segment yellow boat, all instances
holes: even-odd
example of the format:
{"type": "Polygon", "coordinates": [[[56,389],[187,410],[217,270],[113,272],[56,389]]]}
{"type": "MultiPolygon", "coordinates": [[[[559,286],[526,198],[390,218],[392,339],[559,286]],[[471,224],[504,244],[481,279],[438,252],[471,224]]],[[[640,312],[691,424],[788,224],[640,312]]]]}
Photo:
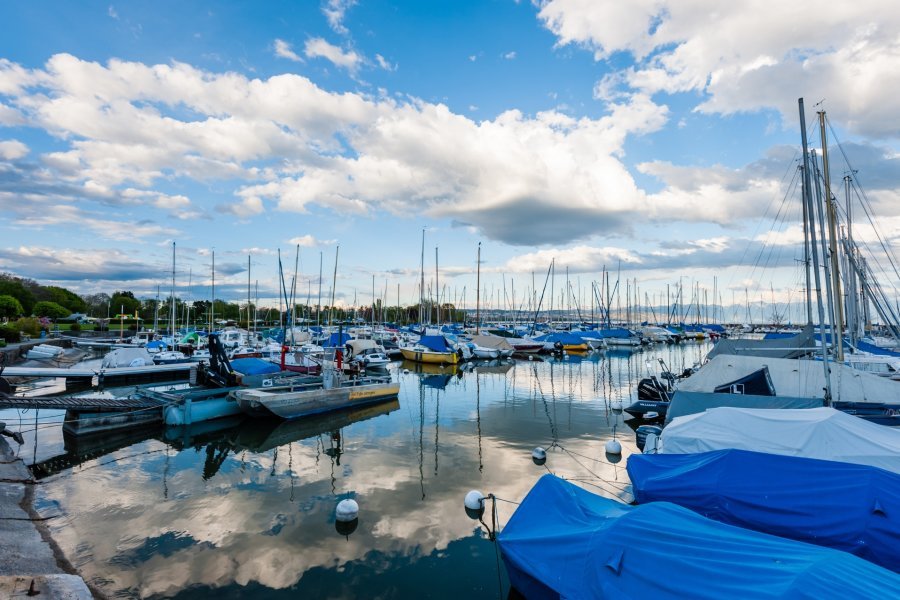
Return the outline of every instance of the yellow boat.
{"type": "Polygon", "coordinates": [[[453,365],[458,364],[459,360],[457,353],[453,352],[438,352],[418,345],[411,348],[402,348],[400,349],[404,359],[421,363],[436,364],[448,364],[453,365]]]}
{"type": "Polygon", "coordinates": [[[586,353],[590,351],[589,347],[587,343],[581,344],[564,344],[562,347],[563,350],[570,353],[586,353]]]}

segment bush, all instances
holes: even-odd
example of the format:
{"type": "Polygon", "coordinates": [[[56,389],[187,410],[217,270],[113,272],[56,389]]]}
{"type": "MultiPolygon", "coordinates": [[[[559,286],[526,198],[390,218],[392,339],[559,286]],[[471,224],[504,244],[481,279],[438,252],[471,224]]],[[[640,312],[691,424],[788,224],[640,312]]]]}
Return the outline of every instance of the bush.
{"type": "Polygon", "coordinates": [[[70,325],[69,330],[72,331],[77,332],[82,330],[81,324],[77,322],[74,322],[70,325]]]}
{"type": "Polygon", "coordinates": [[[4,340],[9,343],[18,343],[21,339],[21,335],[19,331],[15,328],[11,326],[7,325],[0,325],[0,337],[4,340]]]}
{"type": "Polygon", "coordinates": [[[17,330],[31,336],[39,336],[40,332],[43,327],[39,319],[32,317],[25,317],[17,320],[14,325],[17,330]]]}

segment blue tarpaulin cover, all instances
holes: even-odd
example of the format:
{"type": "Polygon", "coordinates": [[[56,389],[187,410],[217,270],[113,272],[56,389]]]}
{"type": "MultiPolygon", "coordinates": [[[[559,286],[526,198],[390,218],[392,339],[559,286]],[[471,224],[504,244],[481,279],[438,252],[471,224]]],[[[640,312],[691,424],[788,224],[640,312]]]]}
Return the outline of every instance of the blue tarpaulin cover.
{"type": "Polygon", "coordinates": [[[229,362],[233,370],[244,375],[255,375],[280,372],[280,367],[270,361],[258,358],[250,357],[246,358],[235,359],[229,362]]]}
{"type": "Polygon", "coordinates": [[[637,502],[662,501],[672,502],[715,520],[784,537],[839,549],[861,557],[900,573],[900,475],[872,466],[729,449],[695,454],[630,455],[627,467],[637,502]]]}
{"type": "Polygon", "coordinates": [[[549,474],[542,477],[531,490],[498,537],[511,582],[526,598],[656,598],[752,599],[761,598],[894,598],[900,586],[900,575],[847,553],[744,529],[707,519],[689,510],[664,501],[632,507],[596,495],[549,474]]]}
{"type": "Polygon", "coordinates": [[[583,339],[571,333],[563,332],[553,332],[555,333],[550,333],[540,336],[534,338],[535,341],[543,343],[559,343],[563,345],[581,345],[585,344],[583,339]]]}
{"type": "Polygon", "coordinates": [[[449,344],[444,336],[440,335],[422,335],[418,342],[421,345],[435,352],[453,352],[453,348],[449,344]]]}

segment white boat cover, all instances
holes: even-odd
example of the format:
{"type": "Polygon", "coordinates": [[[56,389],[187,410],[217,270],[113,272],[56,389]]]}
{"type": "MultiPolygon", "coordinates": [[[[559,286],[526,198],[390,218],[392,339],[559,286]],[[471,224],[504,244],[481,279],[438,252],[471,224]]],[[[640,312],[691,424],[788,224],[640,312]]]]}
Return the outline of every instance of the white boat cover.
{"type": "MultiPolygon", "coordinates": [[[[750,356],[718,355],[711,359],[696,373],[678,383],[677,389],[691,392],[713,392],[718,385],[737,380],[759,369],[764,365],[768,367],[770,377],[777,396],[824,398],[825,382],[823,363],[817,360],[788,359],[750,356]]],[[[834,401],[882,403],[896,401],[900,394],[900,386],[894,381],[854,369],[846,365],[830,363],[832,395],[834,401]]]]}
{"type": "Polygon", "coordinates": [[[118,348],[111,351],[104,356],[101,366],[102,368],[133,367],[154,365],[152,357],[146,349],[142,348],[118,348]]]}
{"type": "Polygon", "coordinates": [[[508,350],[513,350],[513,346],[504,337],[493,335],[473,335],[471,338],[472,342],[481,347],[503,351],[508,350]]]}
{"type": "Polygon", "coordinates": [[[698,453],[733,448],[775,454],[868,465],[900,473],[900,430],[876,424],[828,407],[804,409],[756,409],[721,407],[699,413],[676,418],[663,431],[661,453],[672,454],[698,453]]]}

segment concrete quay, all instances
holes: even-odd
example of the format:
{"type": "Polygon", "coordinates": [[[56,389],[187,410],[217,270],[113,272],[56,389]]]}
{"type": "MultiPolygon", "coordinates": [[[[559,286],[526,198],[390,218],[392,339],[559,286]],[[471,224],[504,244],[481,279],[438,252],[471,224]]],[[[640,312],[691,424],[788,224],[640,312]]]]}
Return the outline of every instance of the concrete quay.
{"type": "Polygon", "coordinates": [[[0,598],[36,598],[40,600],[87,600],[94,598],[84,581],[65,560],[32,507],[34,481],[30,472],[21,459],[17,458],[4,437],[0,437],[0,598]]]}

